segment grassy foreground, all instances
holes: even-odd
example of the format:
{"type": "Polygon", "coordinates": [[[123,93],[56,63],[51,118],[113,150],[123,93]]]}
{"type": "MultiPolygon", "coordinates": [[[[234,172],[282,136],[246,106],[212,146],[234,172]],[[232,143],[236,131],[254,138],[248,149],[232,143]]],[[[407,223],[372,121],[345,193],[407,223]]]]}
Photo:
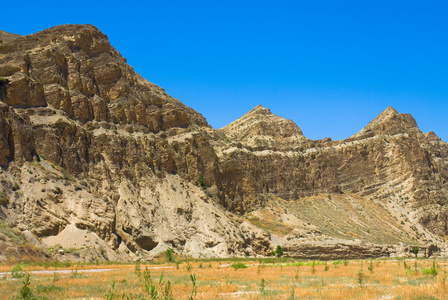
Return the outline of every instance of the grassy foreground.
{"type": "Polygon", "coordinates": [[[86,264],[70,265],[58,264],[4,265],[0,267],[0,299],[193,299],[230,299],[234,298],[257,299],[417,299],[448,299],[448,266],[444,260],[360,260],[319,262],[299,261],[288,259],[268,260],[235,259],[231,260],[192,260],[173,263],[121,264],[90,265],[86,264]]]}

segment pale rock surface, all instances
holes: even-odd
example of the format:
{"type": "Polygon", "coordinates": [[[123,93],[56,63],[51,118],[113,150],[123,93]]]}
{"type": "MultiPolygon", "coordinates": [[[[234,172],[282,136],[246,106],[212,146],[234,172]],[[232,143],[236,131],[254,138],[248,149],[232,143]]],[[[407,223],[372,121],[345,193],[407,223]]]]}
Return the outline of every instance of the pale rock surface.
{"type": "MultiPolygon", "coordinates": [[[[445,253],[448,230],[448,145],[433,133],[421,133],[413,117],[389,107],[358,133],[343,141],[327,139],[313,141],[306,138],[294,122],[272,114],[270,110],[259,105],[239,119],[219,130],[212,129],[201,115],[170,96],[161,88],[142,78],[108,42],[107,37],[92,25],[63,25],[22,37],[0,33],[0,218],[7,228],[14,228],[50,247],[74,248],[76,253],[54,254],[77,260],[113,259],[127,260],[150,259],[169,248],[181,255],[200,257],[252,256],[266,255],[277,245],[283,245],[290,256],[329,258],[332,251],[342,258],[405,255],[417,244],[432,253],[445,253]],[[354,204],[360,215],[370,215],[370,208],[378,204],[391,221],[383,228],[397,232],[403,232],[403,236],[391,235],[391,245],[372,243],[372,236],[355,218],[351,223],[358,233],[351,239],[337,237],[350,235],[342,225],[333,235],[324,234],[327,225],[307,222],[307,216],[293,211],[285,203],[283,210],[268,205],[285,201],[299,209],[312,204],[303,200],[316,195],[328,195],[329,200],[348,194],[337,205],[354,204]],[[278,219],[257,221],[249,214],[266,209],[278,219]],[[350,203],[352,195],[362,199],[366,205],[350,203]],[[277,225],[286,230],[296,229],[294,234],[275,231],[277,225]],[[69,236],[78,237],[76,246],[69,236]]],[[[3,252],[0,259],[21,255],[19,243],[5,237],[0,244],[1,249],[17,249],[3,252]]],[[[336,216],[328,215],[328,222],[335,224],[336,216]]],[[[327,208],[337,202],[327,201],[327,208]]]]}

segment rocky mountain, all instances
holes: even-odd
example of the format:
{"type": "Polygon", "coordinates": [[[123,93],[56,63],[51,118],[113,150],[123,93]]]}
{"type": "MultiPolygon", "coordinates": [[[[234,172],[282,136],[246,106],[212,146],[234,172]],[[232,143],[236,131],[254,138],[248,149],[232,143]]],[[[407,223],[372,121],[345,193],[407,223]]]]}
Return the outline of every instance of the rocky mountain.
{"type": "Polygon", "coordinates": [[[10,33],[0,30],[0,44],[3,43],[5,43],[13,40],[19,37],[20,37],[20,35],[12,33],[10,33]]]}
{"type": "Polygon", "coordinates": [[[109,43],[106,36],[92,25],[63,25],[27,36],[18,36],[0,43],[0,219],[0,257],[4,260],[21,253],[13,250],[32,244],[46,255],[79,260],[107,259],[122,260],[148,259],[171,247],[180,255],[210,257],[222,257],[236,255],[266,255],[277,245],[282,245],[290,256],[316,258],[393,256],[406,254],[417,244],[428,254],[446,254],[448,186],[448,146],[433,133],[421,133],[413,117],[388,108],[358,133],[343,141],[308,140],[296,124],[273,114],[266,108],[258,106],[239,119],[221,129],[212,129],[200,114],[170,96],[161,88],[143,79],[109,43]],[[55,247],[72,250],[70,254],[54,251],[55,247]]]}

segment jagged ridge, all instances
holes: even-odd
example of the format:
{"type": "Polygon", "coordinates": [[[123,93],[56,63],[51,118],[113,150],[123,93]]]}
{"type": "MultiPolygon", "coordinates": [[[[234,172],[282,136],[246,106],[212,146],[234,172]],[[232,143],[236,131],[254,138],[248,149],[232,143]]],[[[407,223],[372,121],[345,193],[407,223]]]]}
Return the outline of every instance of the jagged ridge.
{"type": "MultiPolygon", "coordinates": [[[[184,255],[203,256],[254,255],[268,253],[273,240],[288,246],[291,254],[304,245],[297,232],[283,237],[276,232],[267,232],[250,225],[251,212],[263,210],[280,216],[273,207],[285,200],[295,205],[280,205],[287,215],[310,220],[316,228],[323,227],[318,218],[303,216],[293,211],[313,211],[304,199],[318,195],[336,196],[339,204],[359,196],[367,204],[359,210],[379,205],[398,221],[390,240],[394,240],[395,232],[404,232],[406,236],[396,238],[396,242],[409,241],[422,245],[432,242],[445,245],[442,237],[447,234],[448,164],[448,145],[431,133],[423,134],[412,117],[388,108],[358,133],[344,141],[308,140],[297,125],[271,113],[269,109],[258,106],[238,120],[219,130],[212,129],[201,115],[136,74],[100,31],[89,25],[66,25],[53,28],[0,45],[0,76],[5,78],[0,87],[0,159],[3,200],[0,207],[2,218],[21,231],[29,230],[44,243],[54,244],[59,241],[68,247],[78,246],[64,238],[71,235],[86,236],[95,246],[84,254],[84,260],[104,252],[107,259],[133,259],[140,255],[150,257],[171,246],[184,255]],[[241,216],[249,221],[240,226],[241,216]]],[[[356,249],[369,256],[392,254],[396,249],[368,251],[367,246],[347,241],[352,255],[356,255],[356,249]]],[[[366,243],[373,241],[362,226],[354,229],[366,243]]],[[[328,200],[322,209],[333,204],[328,200]]],[[[271,222],[284,223],[281,218],[271,222]]]]}

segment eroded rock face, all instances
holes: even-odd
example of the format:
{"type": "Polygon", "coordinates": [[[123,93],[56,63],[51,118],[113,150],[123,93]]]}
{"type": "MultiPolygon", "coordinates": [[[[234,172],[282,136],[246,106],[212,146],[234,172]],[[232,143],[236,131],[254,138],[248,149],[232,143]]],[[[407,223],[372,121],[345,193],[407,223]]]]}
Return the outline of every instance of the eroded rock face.
{"type": "Polygon", "coordinates": [[[143,79],[109,43],[106,36],[92,25],[67,25],[51,28],[29,36],[11,38],[0,43],[0,179],[2,183],[0,198],[1,217],[11,225],[44,240],[47,246],[54,246],[59,239],[69,247],[75,247],[67,232],[79,235],[84,242],[97,245],[84,253],[83,260],[95,259],[94,254],[107,259],[136,259],[143,256],[150,257],[171,247],[183,255],[202,257],[238,255],[267,255],[275,244],[283,244],[292,255],[330,257],[324,253],[334,252],[345,258],[393,255],[393,247],[369,243],[367,234],[363,242],[348,240],[303,241],[299,236],[279,237],[245,220],[247,213],[262,208],[276,200],[300,202],[300,198],[320,194],[334,195],[348,193],[376,202],[393,215],[406,214],[407,223],[402,230],[414,230],[416,244],[430,243],[429,238],[443,244],[441,237],[447,235],[448,163],[448,145],[432,133],[421,133],[413,117],[388,108],[358,133],[343,141],[320,140],[312,141],[306,138],[296,124],[273,114],[266,108],[258,106],[239,119],[220,130],[212,129],[201,115],[165,93],[163,89],[143,79]]]}
{"type": "MultiPolygon", "coordinates": [[[[253,210],[262,205],[267,194],[273,194],[283,199],[296,200],[302,197],[324,193],[340,193],[347,192],[380,199],[397,201],[411,209],[418,210],[418,221],[439,235],[444,235],[447,229],[444,208],[448,202],[448,161],[447,157],[448,145],[432,133],[423,134],[418,128],[414,119],[409,114],[400,114],[392,108],[387,108],[365,128],[347,140],[338,141],[324,140],[315,141],[303,140],[289,147],[286,142],[282,148],[274,146],[260,149],[244,142],[228,144],[220,149],[219,162],[224,193],[224,204],[231,210],[242,213],[253,210]]],[[[237,135],[238,127],[222,129],[229,135],[237,135]]],[[[246,124],[255,124],[259,121],[247,119],[247,115],[242,118],[246,124]]]]}

